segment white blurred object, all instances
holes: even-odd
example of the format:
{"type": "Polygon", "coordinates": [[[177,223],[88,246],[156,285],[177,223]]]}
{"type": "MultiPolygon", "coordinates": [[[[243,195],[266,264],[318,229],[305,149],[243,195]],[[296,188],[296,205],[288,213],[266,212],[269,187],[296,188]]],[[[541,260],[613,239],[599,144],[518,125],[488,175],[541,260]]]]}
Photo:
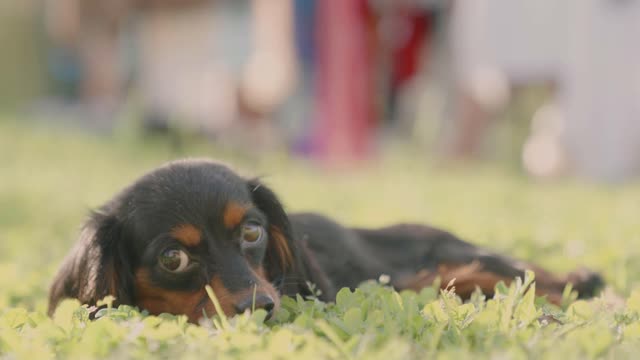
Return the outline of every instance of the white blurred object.
{"type": "Polygon", "coordinates": [[[566,2],[554,0],[465,0],[454,2],[451,22],[452,50],[456,74],[463,82],[481,69],[496,69],[504,73],[510,81],[517,82],[540,78],[547,78],[556,74],[560,68],[565,42],[564,31],[567,9],[566,2]]]}
{"type": "Polygon", "coordinates": [[[567,163],[565,151],[560,141],[565,129],[565,120],[560,109],[556,106],[552,104],[548,104],[538,109],[534,115],[531,124],[531,129],[530,134],[524,145],[522,155],[522,160],[526,171],[533,176],[541,178],[548,178],[556,176],[564,172],[567,168],[567,163]]]}
{"type": "Polygon", "coordinates": [[[617,182],[639,174],[640,166],[640,1],[590,0],[569,0],[570,9],[568,20],[568,43],[566,69],[561,80],[561,102],[567,114],[567,128],[563,138],[574,166],[579,174],[600,180],[617,182]]]}
{"type": "MultiPolygon", "coordinates": [[[[233,69],[224,62],[225,57],[221,50],[222,44],[216,41],[222,24],[215,22],[214,9],[210,4],[184,7],[161,7],[143,12],[140,16],[138,32],[138,42],[140,47],[139,64],[139,73],[141,97],[145,106],[179,120],[190,122],[193,127],[214,131],[227,126],[234,119],[236,110],[235,97],[235,81],[233,69]]],[[[239,21],[235,24],[237,29],[243,23],[239,21]]]]}
{"type": "Polygon", "coordinates": [[[480,106],[491,111],[495,111],[503,107],[508,103],[510,96],[510,89],[509,80],[499,68],[485,68],[477,67],[469,76],[464,86],[467,93],[471,95],[480,106]]]}
{"type": "Polygon", "coordinates": [[[561,136],[537,133],[535,128],[524,149],[523,159],[528,170],[543,176],[557,172],[560,165],[569,163],[576,174],[603,181],[621,181],[640,174],[640,40],[640,0],[520,0],[465,0],[454,3],[451,24],[453,67],[457,83],[462,85],[477,103],[481,103],[483,93],[494,94],[496,89],[493,81],[477,81],[478,74],[487,69],[504,74],[506,84],[528,84],[552,81],[558,90],[556,101],[565,119],[561,136]],[[474,84],[469,92],[465,84],[474,84]]]}
{"type": "Polygon", "coordinates": [[[290,94],[295,83],[296,67],[296,59],[293,34],[293,9],[291,0],[253,0],[252,4],[253,20],[253,50],[249,57],[241,81],[241,86],[245,99],[254,110],[267,114],[272,112],[285,101],[286,97],[290,94]]]}

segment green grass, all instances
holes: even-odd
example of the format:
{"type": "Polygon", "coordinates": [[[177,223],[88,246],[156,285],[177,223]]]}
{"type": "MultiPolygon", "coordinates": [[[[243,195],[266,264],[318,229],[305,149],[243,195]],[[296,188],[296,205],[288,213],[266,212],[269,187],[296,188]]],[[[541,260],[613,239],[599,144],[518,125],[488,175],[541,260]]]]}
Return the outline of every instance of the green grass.
{"type": "Polygon", "coordinates": [[[29,124],[0,117],[0,357],[15,358],[177,358],[275,358],[398,359],[431,357],[570,358],[633,358],[640,348],[640,290],[640,241],[638,217],[640,210],[640,185],[610,188],[569,181],[558,183],[534,183],[518,175],[487,167],[440,170],[430,165],[422,155],[403,156],[396,150],[372,165],[344,173],[332,173],[278,153],[261,156],[243,156],[196,139],[177,152],[160,139],[144,139],[128,129],[108,138],[29,124]],[[353,292],[341,290],[336,304],[326,304],[313,299],[283,299],[283,307],[274,320],[264,324],[262,311],[229,319],[210,318],[200,326],[188,325],[185,318],[169,316],[152,317],[128,307],[105,310],[99,321],[87,321],[87,310],[72,301],[63,303],[52,320],[45,315],[47,291],[52,275],[73,242],[88,209],[96,207],[142,173],[166,161],[185,156],[207,156],[227,161],[246,175],[263,175],[266,182],[279,194],[289,210],[312,210],[327,213],[350,225],[380,226],[400,221],[426,222],[451,230],[476,243],[526,259],[560,272],[584,265],[603,273],[612,294],[588,302],[578,301],[559,309],[525,291],[528,281],[499,288],[496,299],[483,299],[479,294],[465,305],[450,293],[428,288],[419,293],[396,293],[382,284],[370,282],[353,292]]]}

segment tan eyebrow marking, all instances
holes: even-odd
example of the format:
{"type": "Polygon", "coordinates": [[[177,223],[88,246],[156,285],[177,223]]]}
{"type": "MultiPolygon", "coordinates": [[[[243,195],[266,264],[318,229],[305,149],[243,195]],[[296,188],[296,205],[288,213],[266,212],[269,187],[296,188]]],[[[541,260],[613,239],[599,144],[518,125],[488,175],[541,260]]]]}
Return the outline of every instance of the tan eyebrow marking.
{"type": "Polygon", "coordinates": [[[223,221],[225,228],[232,229],[239,225],[243,219],[250,205],[243,204],[236,202],[230,202],[227,203],[223,211],[223,221]]]}
{"type": "Polygon", "coordinates": [[[194,246],[198,245],[201,241],[201,231],[194,226],[190,224],[182,224],[175,227],[171,230],[171,235],[175,237],[179,241],[186,246],[194,246]]]}

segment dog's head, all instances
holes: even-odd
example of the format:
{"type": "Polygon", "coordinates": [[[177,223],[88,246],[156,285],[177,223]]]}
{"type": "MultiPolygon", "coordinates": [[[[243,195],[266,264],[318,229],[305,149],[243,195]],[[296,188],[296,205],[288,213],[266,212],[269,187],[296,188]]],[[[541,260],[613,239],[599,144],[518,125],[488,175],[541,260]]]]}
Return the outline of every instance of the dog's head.
{"type": "Polygon", "coordinates": [[[212,315],[216,311],[205,290],[206,285],[211,286],[226,315],[241,313],[253,306],[274,312],[280,303],[276,285],[293,265],[294,252],[289,221],[279,201],[273,192],[256,180],[246,180],[223,165],[205,160],[185,160],[168,164],[145,175],[93,214],[85,226],[73,251],[67,258],[52,287],[49,306],[51,312],[62,298],[71,297],[91,305],[108,295],[116,296],[116,303],[135,305],[154,314],[164,313],[185,314],[194,322],[205,314],[212,315]]]}

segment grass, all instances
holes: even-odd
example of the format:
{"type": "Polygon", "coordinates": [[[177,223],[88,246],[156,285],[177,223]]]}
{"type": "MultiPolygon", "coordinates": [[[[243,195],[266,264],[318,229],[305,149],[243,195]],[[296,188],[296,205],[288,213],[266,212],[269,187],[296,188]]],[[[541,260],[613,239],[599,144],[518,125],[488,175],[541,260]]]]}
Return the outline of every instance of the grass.
{"type": "Polygon", "coordinates": [[[0,358],[205,358],[273,358],[398,359],[431,357],[448,358],[633,358],[640,348],[640,237],[638,230],[640,186],[632,184],[613,188],[568,181],[556,183],[534,183],[521,176],[489,167],[437,170],[421,156],[386,155],[377,163],[344,173],[332,173],[278,153],[255,157],[238,155],[202,141],[192,141],[178,151],[160,139],[145,139],[128,130],[107,137],[25,123],[6,116],[0,119],[0,358]],[[472,241],[538,263],[560,273],[584,265],[600,271],[610,286],[609,295],[587,302],[572,302],[568,293],[563,308],[553,306],[525,291],[532,278],[499,288],[497,297],[485,300],[480,293],[464,305],[450,292],[426,288],[420,293],[396,292],[379,282],[367,282],[354,292],[342,289],[335,304],[326,304],[314,299],[283,299],[282,312],[265,324],[262,310],[228,319],[210,318],[198,326],[187,324],[185,316],[150,316],[131,307],[106,308],[98,321],[87,321],[87,309],[72,301],[64,302],[52,319],[45,316],[48,285],[57,266],[70,247],[89,208],[96,207],[142,173],[170,159],[187,156],[207,156],[227,161],[247,175],[265,175],[265,181],[279,194],[289,210],[312,210],[331,214],[345,223],[375,227],[401,221],[427,222],[451,230],[472,241]]]}

